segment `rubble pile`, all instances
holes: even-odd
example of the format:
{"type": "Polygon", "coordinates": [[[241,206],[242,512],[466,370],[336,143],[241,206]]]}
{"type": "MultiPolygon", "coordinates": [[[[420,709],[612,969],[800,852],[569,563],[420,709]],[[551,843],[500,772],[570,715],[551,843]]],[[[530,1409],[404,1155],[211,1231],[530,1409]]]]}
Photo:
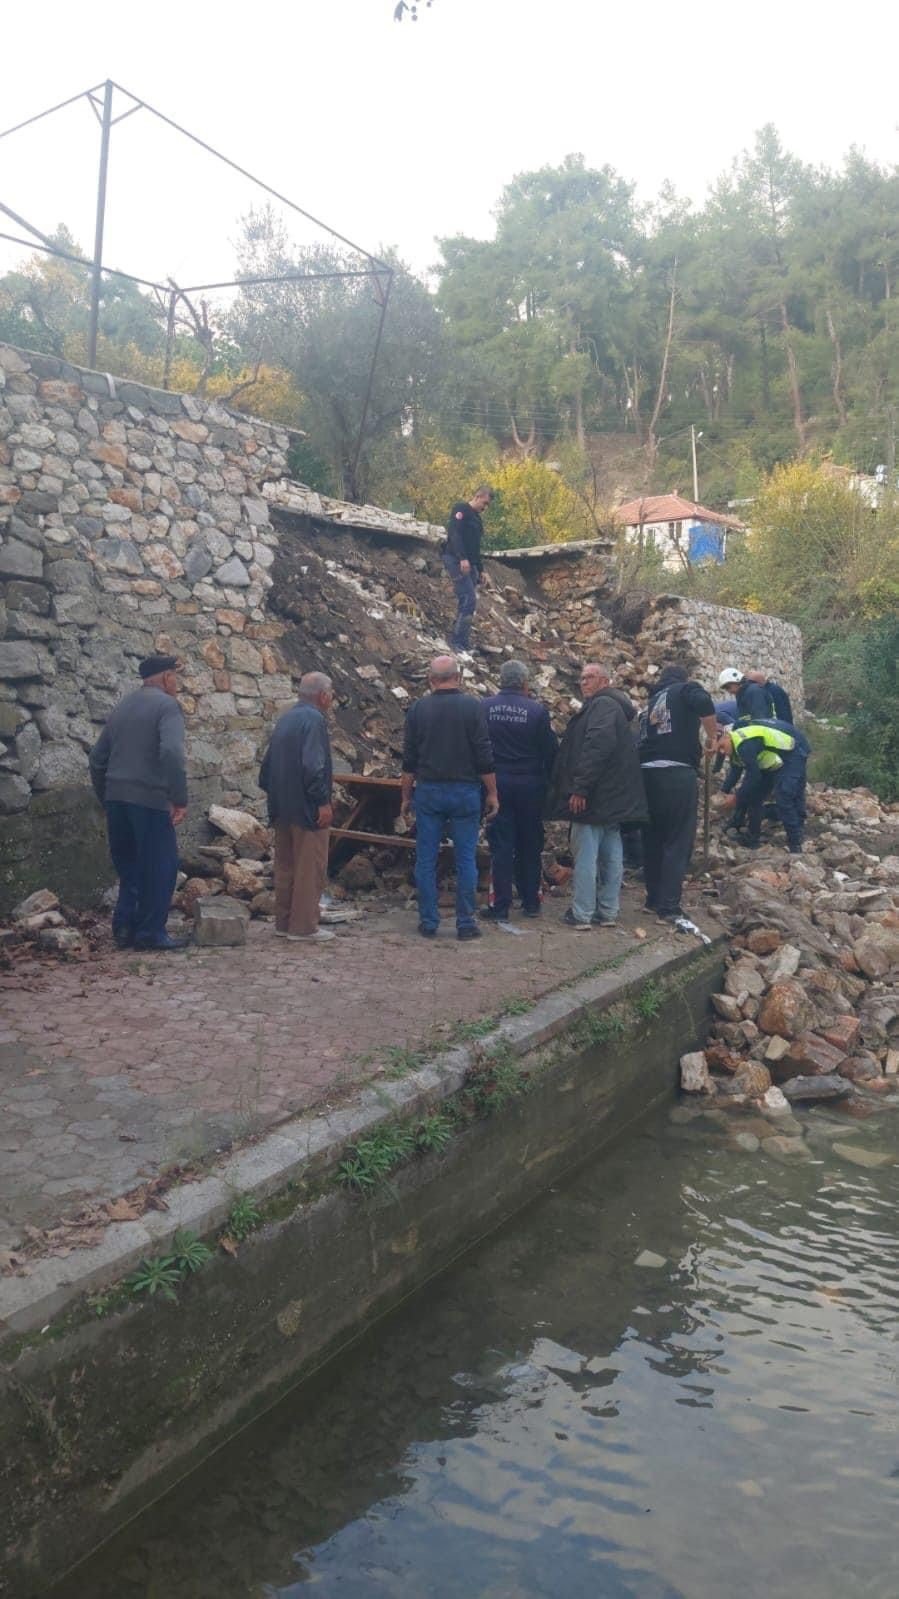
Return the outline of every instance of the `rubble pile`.
{"type": "Polygon", "coordinates": [[[10,924],[0,928],[0,951],[7,958],[14,953],[38,952],[52,955],[71,956],[85,953],[97,922],[96,915],[76,912],[62,905],[57,895],[50,890],[42,889],[34,892],[12,909],[10,924]]]}
{"type": "Polygon", "coordinates": [[[682,1058],[681,1087],[718,1111],[738,1114],[730,1121],[732,1136],[749,1132],[776,1158],[792,1159],[809,1153],[802,1126],[791,1107],[825,1103],[840,1115],[863,1120],[899,1088],[899,854],[877,854],[864,845],[897,837],[895,808],[887,810],[866,790],[841,791],[817,786],[808,796],[813,832],[799,857],[767,844],[749,855],[720,838],[714,842],[709,894],[718,898],[712,908],[729,932],[730,945],[722,991],[713,997],[714,1018],[708,1047],[682,1058]]]}

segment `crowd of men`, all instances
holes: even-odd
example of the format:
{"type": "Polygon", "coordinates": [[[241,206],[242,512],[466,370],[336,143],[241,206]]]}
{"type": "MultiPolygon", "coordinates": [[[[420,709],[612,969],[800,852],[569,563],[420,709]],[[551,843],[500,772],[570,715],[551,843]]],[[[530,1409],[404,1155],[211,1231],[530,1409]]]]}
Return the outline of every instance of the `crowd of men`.
{"type": "MultiPolygon", "coordinates": [[[[702,763],[727,765],[720,804],[732,813],[728,825],[747,848],[758,848],[765,814],[780,820],[791,852],[802,850],[808,741],[793,724],[789,698],[779,684],[761,671],[725,667],[717,682],[727,696],[719,702],[677,662],[662,668],[640,712],[597,661],[583,665],[579,701],[559,739],[546,706],[531,692],[527,663],[508,659],[501,668],[499,692],[483,698],[463,691],[461,662],[454,653],[430,661],[427,695],[411,705],[406,716],[401,779],[401,816],[415,832],[419,934],[433,939],[439,928],[438,860],[447,837],[454,850],[456,937],[465,942],[482,937],[482,920],[507,924],[516,903],[528,919],[542,915],[544,822],[567,823],[573,871],[571,904],[561,919],[577,932],[617,925],[625,862],[642,869],[646,907],[665,923],[684,922],[682,892],[696,838],[702,763]],[[491,858],[489,903],[479,909],[477,847],[483,823],[491,858]]],[[[174,830],[187,812],[183,716],[177,700],[177,660],[155,655],[140,663],[141,686],[115,708],[89,759],[94,788],[106,811],[110,853],[120,881],[112,932],[119,947],[166,951],[183,947],[165,928],[179,864],[174,830]]],[[[315,671],[302,676],[296,704],[280,716],[258,774],[274,835],[275,934],[295,942],[324,942],[335,935],[319,925],[319,904],[327,873],[333,777],[327,718],[335,697],[330,677],[315,671]]],[[[481,578],[481,515],[492,495],[484,486],[450,512],[443,562],[455,588],[458,610],[450,640],[460,653],[467,649],[481,578]]]]}

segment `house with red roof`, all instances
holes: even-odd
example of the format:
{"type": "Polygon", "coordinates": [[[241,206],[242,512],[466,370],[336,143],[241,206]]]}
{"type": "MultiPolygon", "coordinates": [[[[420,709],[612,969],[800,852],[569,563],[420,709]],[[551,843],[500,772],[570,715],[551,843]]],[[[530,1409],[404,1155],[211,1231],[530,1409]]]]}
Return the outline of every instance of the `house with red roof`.
{"type": "Polygon", "coordinates": [[[640,545],[645,551],[656,550],[668,569],[680,569],[707,560],[721,562],[726,558],[728,538],[746,533],[746,526],[736,518],[713,510],[675,494],[644,496],[627,502],[613,509],[613,518],[623,526],[628,542],[640,545]]]}

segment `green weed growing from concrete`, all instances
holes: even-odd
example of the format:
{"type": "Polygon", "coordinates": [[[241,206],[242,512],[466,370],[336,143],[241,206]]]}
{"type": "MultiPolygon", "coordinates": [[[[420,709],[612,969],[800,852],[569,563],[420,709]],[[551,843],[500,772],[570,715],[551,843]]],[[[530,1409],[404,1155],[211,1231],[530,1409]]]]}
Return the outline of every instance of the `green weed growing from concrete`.
{"type": "Polygon", "coordinates": [[[650,1021],[655,1019],[661,1009],[664,993],[662,985],[650,979],[644,986],[634,1002],[634,1007],[639,1017],[645,1021],[650,1021]]]}
{"type": "Polygon", "coordinates": [[[225,1234],[237,1242],[243,1241],[261,1222],[262,1216],[251,1195],[245,1194],[236,1198],[231,1208],[225,1227],[225,1234]]]}

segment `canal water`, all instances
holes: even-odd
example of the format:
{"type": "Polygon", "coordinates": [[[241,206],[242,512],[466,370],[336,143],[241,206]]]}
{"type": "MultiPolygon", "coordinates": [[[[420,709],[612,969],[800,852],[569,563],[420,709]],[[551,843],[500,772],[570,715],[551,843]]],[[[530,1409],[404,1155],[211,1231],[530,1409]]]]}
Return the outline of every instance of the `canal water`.
{"type": "Polygon", "coordinates": [[[761,1151],[734,1150],[719,1123],[666,1111],[546,1195],[377,1328],[349,1354],[255,1425],[58,1590],[59,1599],[407,1599],[786,1599],[895,1599],[899,1592],[899,1343],[899,1166],[866,1169],[832,1148],[899,1153],[899,1115],[885,1107],[870,1121],[848,1122],[818,1109],[808,1115],[809,1158],[785,1165],[761,1151]]]}

